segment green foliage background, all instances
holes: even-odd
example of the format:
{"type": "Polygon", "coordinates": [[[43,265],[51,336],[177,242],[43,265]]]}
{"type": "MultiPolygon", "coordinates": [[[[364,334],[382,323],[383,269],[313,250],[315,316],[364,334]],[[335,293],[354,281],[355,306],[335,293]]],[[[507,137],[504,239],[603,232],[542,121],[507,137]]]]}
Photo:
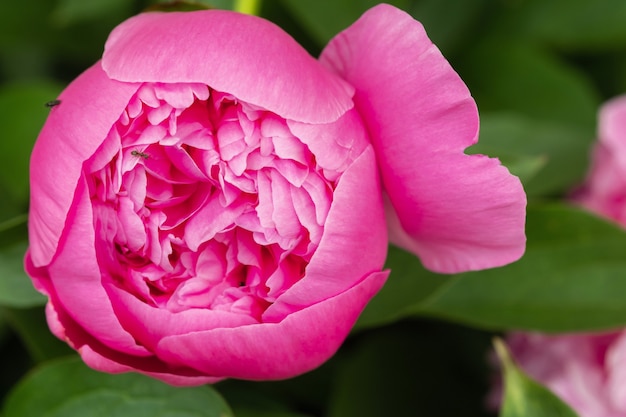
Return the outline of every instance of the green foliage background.
{"type": "MultiPolygon", "coordinates": [[[[555,332],[610,329],[626,325],[626,234],[619,227],[570,205],[566,197],[584,177],[595,135],[597,110],[603,101],[626,91],[626,3],[621,0],[398,0],[390,2],[422,21],[428,33],[469,86],[481,110],[481,142],[469,151],[499,157],[523,182],[529,197],[527,255],[513,266],[446,277],[426,271],[414,257],[391,247],[387,266],[393,271],[387,285],[367,308],[347,342],[333,359],[313,373],[288,381],[266,383],[226,381],[211,388],[176,389],[138,375],[109,376],[88,370],[76,359],[76,355],[47,331],[43,312],[44,298],[34,291],[21,266],[26,244],[26,215],[28,208],[28,157],[48,111],[43,104],[55,98],[65,85],[99,58],[107,35],[117,23],[155,3],[147,0],[26,0],[1,2],[0,11],[0,344],[0,417],[59,416],[231,416],[251,417],[360,416],[494,416],[485,406],[486,392],[494,375],[487,362],[492,336],[515,328],[555,332]]],[[[363,11],[377,3],[372,0],[265,0],[259,13],[283,27],[316,56],[334,34],[351,24],[363,11]]],[[[534,403],[562,407],[541,388],[523,378],[509,363],[506,377],[534,403]]],[[[200,2],[230,9],[232,0],[200,2]]],[[[523,409],[508,407],[502,415],[525,415],[523,409]]],[[[559,415],[574,415],[563,408],[559,415]]]]}

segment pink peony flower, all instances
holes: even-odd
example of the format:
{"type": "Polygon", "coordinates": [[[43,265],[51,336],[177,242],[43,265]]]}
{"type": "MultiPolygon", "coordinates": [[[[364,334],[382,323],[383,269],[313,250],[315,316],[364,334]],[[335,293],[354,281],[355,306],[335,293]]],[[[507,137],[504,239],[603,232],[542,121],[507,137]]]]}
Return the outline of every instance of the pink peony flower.
{"type": "Polygon", "coordinates": [[[594,212],[617,222],[626,228],[626,96],[622,96],[605,103],[599,112],[598,131],[599,138],[594,150],[593,159],[588,177],[582,187],[577,192],[574,198],[583,206],[594,212]]]}
{"type": "MultiPolygon", "coordinates": [[[[567,403],[582,417],[626,417],[626,331],[596,334],[543,335],[538,333],[512,333],[507,339],[512,353],[519,364],[529,375],[545,385],[567,403]]],[[[590,171],[587,180],[574,196],[575,201],[591,211],[615,221],[626,227],[626,95],[607,102],[601,109],[599,115],[599,139],[595,147],[590,171]]]]}
{"type": "Polygon", "coordinates": [[[532,377],[548,387],[582,417],[626,417],[626,332],[618,332],[591,334],[546,335],[535,333],[516,333],[509,335],[507,342],[516,360],[523,370],[532,377]]]}
{"type": "Polygon", "coordinates": [[[382,270],[389,239],[418,255],[429,269],[448,273],[499,266],[517,260],[524,251],[525,198],[521,185],[496,159],[464,155],[464,149],[477,141],[478,111],[465,85],[426,36],[422,26],[405,13],[385,4],[367,11],[356,23],[332,40],[317,62],[277,26],[260,18],[219,10],[179,13],[145,13],[127,20],[111,33],[101,60],[66,87],[37,140],[31,162],[30,246],[25,265],[37,289],[48,295],[47,316],[52,331],[75,348],[90,367],[109,372],[138,371],[177,385],[201,384],[229,377],[257,380],[291,377],[317,367],[337,350],[368,301],[382,286],[389,272],[382,270]]]}

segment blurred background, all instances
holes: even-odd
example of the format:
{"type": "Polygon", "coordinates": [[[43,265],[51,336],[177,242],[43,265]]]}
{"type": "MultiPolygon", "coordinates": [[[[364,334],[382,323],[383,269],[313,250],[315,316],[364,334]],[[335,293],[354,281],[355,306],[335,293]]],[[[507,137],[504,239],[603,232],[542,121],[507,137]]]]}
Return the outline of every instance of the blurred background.
{"type": "MultiPolygon", "coordinates": [[[[524,183],[531,205],[562,200],[584,177],[595,132],[597,108],[605,100],[626,92],[626,3],[622,0],[400,0],[392,2],[422,22],[431,38],[469,86],[482,114],[480,143],[468,151],[499,157],[524,183]]],[[[420,303],[442,287],[454,284],[460,277],[443,277],[424,271],[417,260],[392,248],[388,264],[394,271],[388,285],[367,309],[355,330],[338,355],[320,369],[294,380],[269,383],[227,381],[216,386],[239,416],[490,416],[484,404],[492,374],[488,361],[492,335],[510,328],[537,327],[518,318],[519,310],[506,310],[498,320],[462,303],[420,303]]],[[[56,98],[65,85],[100,58],[107,35],[119,22],[157,3],[149,0],[2,0],[0,7],[0,402],[31,369],[72,352],[48,333],[43,312],[43,297],[34,292],[21,267],[26,244],[26,215],[28,208],[28,161],[31,148],[49,111],[44,104],[56,98]]],[[[317,57],[327,41],[377,2],[370,0],[264,0],[258,14],[279,24],[317,57]]],[[[201,1],[220,8],[232,8],[233,1],[201,1]]],[[[530,224],[529,244],[536,230],[550,222],[530,224]]],[[[522,264],[511,276],[529,272],[522,264]]]]}

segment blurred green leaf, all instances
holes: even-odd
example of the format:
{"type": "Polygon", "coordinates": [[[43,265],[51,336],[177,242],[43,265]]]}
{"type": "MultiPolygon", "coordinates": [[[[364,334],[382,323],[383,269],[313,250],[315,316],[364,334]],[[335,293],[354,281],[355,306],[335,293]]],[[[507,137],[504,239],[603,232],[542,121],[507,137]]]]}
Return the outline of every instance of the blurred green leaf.
{"type": "MultiPolygon", "coordinates": [[[[171,1],[166,0],[162,1],[158,1],[148,7],[143,11],[150,12],[154,11],[165,12],[188,11],[207,10],[213,8],[225,8],[230,9],[230,7],[221,7],[209,2],[200,0],[196,1],[180,0],[173,0],[171,1]]],[[[232,5],[233,1],[220,1],[219,3],[229,3],[232,5]]]]}
{"type": "Polygon", "coordinates": [[[125,0],[92,0],[88,1],[80,0],[58,0],[55,8],[51,16],[54,23],[61,26],[73,24],[77,22],[89,20],[96,20],[104,15],[121,14],[130,15],[132,10],[130,6],[132,3],[125,0]]]}
{"type": "Polygon", "coordinates": [[[582,210],[562,204],[529,208],[527,220],[528,245],[526,253],[520,261],[504,267],[454,276],[448,285],[442,287],[427,300],[414,305],[413,311],[418,314],[432,315],[490,329],[523,329],[545,331],[576,331],[606,329],[626,325],[626,281],[623,276],[626,269],[626,258],[623,251],[626,246],[626,232],[617,226],[582,210]]]}
{"type": "Polygon", "coordinates": [[[434,43],[446,56],[457,49],[468,41],[478,28],[481,15],[490,4],[489,0],[414,0],[406,10],[417,20],[423,24],[429,37],[434,43]]]}
{"type": "Polygon", "coordinates": [[[65,356],[73,352],[66,343],[62,342],[51,333],[48,327],[43,306],[28,308],[20,308],[0,307],[0,311],[13,330],[19,335],[20,339],[34,362],[41,362],[62,356],[65,356]]]}
{"type": "Polygon", "coordinates": [[[522,33],[534,40],[570,50],[595,50],[605,48],[617,48],[622,49],[626,40],[626,3],[622,0],[530,0],[520,3],[521,7],[517,10],[516,17],[522,33]]]}
{"type": "Polygon", "coordinates": [[[610,98],[626,92],[626,50],[623,49],[615,51],[607,51],[597,50],[572,54],[568,54],[568,57],[572,63],[585,72],[586,76],[591,79],[594,85],[600,93],[602,97],[610,98]]]}
{"type": "Polygon", "coordinates": [[[309,415],[297,413],[287,412],[278,411],[280,412],[270,411],[262,411],[251,409],[241,409],[236,412],[236,417],[312,417],[309,415]]]}
{"type": "Polygon", "coordinates": [[[447,417],[454,416],[475,417],[488,415],[483,404],[488,381],[486,361],[481,360],[487,351],[490,337],[470,329],[430,322],[403,322],[365,332],[351,340],[347,348],[340,352],[341,360],[338,365],[327,417],[355,417],[408,416],[447,417]]]}
{"type": "MultiPolygon", "coordinates": [[[[368,9],[380,3],[378,0],[320,0],[312,1],[290,0],[282,0],[282,2],[308,31],[317,42],[319,46],[324,46],[330,39],[353,23],[368,9]]],[[[394,5],[407,11],[410,2],[409,0],[391,0],[386,3],[394,5]]]]}
{"type": "Polygon", "coordinates": [[[520,178],[520,179],[524,184],[528,183],[538,175],[547,164],[548,158],[543,155],[532,156],[518,155],[507,155],[506,151],[502,152],[488,154],[492,156],[497,155],[503,165],[507,167],[512,174],[520,178]]]}
{"type": "Polygon", "coordinates": [[[528,195],[532,197],[567,193],[582,181],[586,172],[589,159],[591,144],[595,138],[594,128],[585,129],[569,125],[532,119],[519,113],[494,113],[484,112],[481,116],[481,129],[479,142],[469,149],[469,153],[479,153],[501,158],[502,162],[509,167],[514,174],[520,175],[528,195]]]}
{"type": "Polygon", "coordinates": [[[334,370],[340,359],[337,354],[321,366],[312,371],[290,379],[277,381],[250,381],[231,379],[226,379],[215,386],[228,403],[237,417],[252,416],[277,416],[310,417],[324,415],[324,411],[332,392],[331,382],[334,377],[334,370]]]}
{"type": "Polygon", "coordinates": [[[28,7],[18,1],[6,1],[2,3],[2,12],[0,15],[0,50],[16,43],[25,44],[33,41],[37,41],[39,36],[45,31],[45,24],[49,13],[54,6],[54,3],[47,0],[31,0],[28,7]]]}
{"type": "Polygon", "coordinates": [[[177,11],[177,10],[184,11],[190,11],[202,9],[220,9],[233,10],[236,0],[158,0],[153,2],[154,4],[147,9],[150,10],[177,11]]]}
{"type": "MultiPolygon", "coordinates": [[[[31,80],[39,78],[47,78],[53,75],[58,54],[58,50],[54,44],[60,33],[52,26],[50,16],[57,2],[46,0],[29,0],[28,7],[18,1],[6,1],[2,3],[2,13],[0,13],[0,76],[5,76],[7,80],[31,80]]],[[[86,38],[85,33],[79,38],[72,39],[73,42],[80,43],[86,38]]]]}
{"type": "Polygon", "coordinates": [[[22,213],[18,214],[20,211],[17,204],[9,200],[7,192],[2,193],[2,188],[0,183],[0,196],[6,196],[8,201],[4,201],[5,204],[0,204],[0,252],[5,247],[12,246],[18,242],[27,240],[27,213],[22,213]]]}
{"type": "Polygon", "coordinates": [[[30,307],[44,304],[46,299],[45,297],[34,289],[31,281],[24,271],[23,263],[24,255],[28,245],[26,241],[22,241],[7,247],[0,247],[0,305],[12,307],[30,307]]]}
{"type": "Polygon", "coordinates": [[[62,87],[55,83],[42,81],[7,85],[0,88],[0,124],[3,128],[3,138],[0,142],[0,183],[9,195],[4,195],[2,205],[7,201],[13,201],[26,207],[26,202],[28,198],[28,164],[33,145],[43,124],[50,110],[43,105],[47,102],[56,98],[62,87]]]}
{"type": "Polygon", "coordinates": [[[446,285],[452,278],[446,275],[436,274],[425,269],[416,256],[394,246],[390,246],[386,262],[385,269],[391,269],[391,273],[386,283],[381,290],[368,304],[355,325],[355,330],[387,324],[411,314],[411,307],[424,301],[436,291],[446,285]]]}
{"type": "Polygon", "coordinates": [[[17,228],[21,226],[26,224],[29,215],[25,213],[20,215],[11,217],[4,220],[4,216],[0,213],[0,235],[12,229],[17,228]]]}
{"type": "MultiPolygon", "coordinates": [[[[269,387],[275,387],[276,382],[267,382],[263,383],[259,382],[253,383],[247,381],[231,380],[221,381],[217,386],[217,388],[228,403],[237,417],[291,416],[291,406],[290,401],[286,401],[284,396],[269,387]]],[[[286,399],[293,400],[289,396],[286,399]]]]}
{"type": "Polygon", "coordinates": [[[177,388],[139,374],[127,374],[115,375],[100,373],[87,368],[77,357],[51,362],[33,372],[20,382],[7,398],[4,408],[4,417],[82,417],[86,416],[119,417],[175,417],[228,417],[233,415],[227,405],[215,390],[208,386],[177,388]]]}
{"type": "Polygon", "coordinates": [[[527,376],[516,366],[504,343],[498,339],[494,342],[496,351],[503,366],[504,382],[505,391],[501,410],[500,417],[577,417],[577,414],[567,405],[549,390],[527,376]]]}
{"type": "Polygon", "coordinates": [[[597,107],[600,101],[597,93],[591,83],[582,72],[560,60],[557,56],[532,45],[510,39],[493,36],[468,48],[458,62],[460,73],[472,92],[482,112],[493,111],[511,111],[520,113],[537,121],[548,121],[562,123],[569,126],[590,129],[595,125],[597,107]]]}
{"type": "Polygon", "coordinates": [[[9,332],[9,327],[5,319],[1,310],[0,311],[0,346],[3,344],[9,332]]]}
{"type": "Polygon", "coordinates": [[[224,9],[228,9],[232,10],[234,6],[235,0],[199,0],[199,2],[211,6],[215,8],[224,9]]]}

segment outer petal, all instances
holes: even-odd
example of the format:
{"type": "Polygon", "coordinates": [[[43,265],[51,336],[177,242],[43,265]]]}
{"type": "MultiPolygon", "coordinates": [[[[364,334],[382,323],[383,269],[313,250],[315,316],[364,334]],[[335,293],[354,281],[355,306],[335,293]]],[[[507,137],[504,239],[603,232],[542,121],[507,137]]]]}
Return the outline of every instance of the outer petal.
{"type": "Polygon", "coordinates": [[[60,304],[54,293],[46,307],[46,314],[50,328],[56,336],[66,341],[77,350],[87,365],[98,370],[111,373],[117,373],[135,371],[146,374],[174,385],[198,385],[217,382],[223,378],[208,377],[190,368],[172,367],[151,355],[137,356],[127,355],[102,345],[99,341],[91,336],[62,309],[57,311],[53,304],[60,304]]]}
{"type": "Polygon", "coordinates": [[[219,329],[166,338],[159,344],[158,355],[171,363],[179,363],[192,366],[208,375],[212,375],[255,380],[288,378],[313,369],[333,355],[345,338],[362,310],[384,283],[389,272],[384,271],[371,274],[344,293],[292,314],[279,323],[266,323],[227,329],[219,329]]]}
{"type": "Polygon", "coordinates": [[[111,78],[124,81],[193,82],[204,83],[217,90],[229,93],[242,100],[270,110],[286,118],[305,122],[320,123],[334,121],[353,106],[351,98],[353,90],[347,83],[325,69],[288,35],[274,24],[256,17],[220,10],[174,13],[147,13],[136,16],[124,22],[112,32],[106,44],[103,59],[103,66],[111,78]]]}
{"type": "Polygon", "coordinates": [[[73,320],[100,342],[112,349],[137,356],[146,356],[150,354],[145,348],[138,346],[133,336],[123,329],[116,317],[107,294],[102,284],[102,273],[96,256],[93,220],[89,195],[85,181],[81,180],[76,191],[76,200],[68,217],[68,226],[59,243],[58,253],[48,268],[51,283],[56,293],[55,307],[64,309],[73,320]]]}
{"type": "Polygon", "coordinates": [[[30,180],[31,194],[29,220],[30,255],[34,266],[38,267],[50,262],[56,250],[74,194],[84,161],[89,158],[104,140],[111,127],[120,116],[138,86],[134,84],[126,84],[108,79],[98,63],[81,75],[64,90],[59,97],[61,104],[53,108],[38,138],[31,156],[30,169],[30,180]]]}
{"type": "Polygon", "coordinates": [[[176,386],[194,386],[216,383],[223,379],[213,377],[189,375],[180,375],[164,372],[166,371],[144,371],[135,366],[123,365],[108,358],[103,356],[94,350],[90,346],[86,345],[79,350],[81,357],[87,365],[94,369],[105,372],[112,373],[121,373],[134,371],[143,373],[152,377],[176,386]]]}
{"type": "Polygon", "coordinates": [[[421,24],[405,13],[391,6],[382,4],[369,10],[354,24],[331,41],[321,56],[321,62],[338,73],[356,88],[355,102],[370,132],[382,174],[384,187],[391,203],[388,207],[392,241],[419,255],[425,265],[432,270],[449,273],[498,266],[517,260],[524,251],[525,196],[519,180],[511,175],[495,161],[478,156],[463,155],[462,150],[476,142],[478,127],[477,108],[465,85],[427,37],[421,24]]]}
{"type": "Polygon", "coordinates": [[[108,285],[107,291],[116,314],[125,329],[130,332],[137,341],[152,351],[163,337],[209,330],[220,327],[224,328],[244,326],[256,323],[254,319],[248,316],[224,311],[215,311],[207,309],[191,309],[177,313],[173,313],[167,310],[150,306],[123,290],[113,285],[108,285]]]}
{"type": "Polygon", "coordinates": [[[350,288],[368,274],[382,269],[387,251],[387,237],[379,182],[372,148],[368,147],[363,153],[342,176],[334,194],[334,199],[325,226],[324,233],[319,246],[306,269],[306,275],[282,295],[278,299],[263,315],[263,321],[279,321],[292,312],[334,296],[350,288]]]}

